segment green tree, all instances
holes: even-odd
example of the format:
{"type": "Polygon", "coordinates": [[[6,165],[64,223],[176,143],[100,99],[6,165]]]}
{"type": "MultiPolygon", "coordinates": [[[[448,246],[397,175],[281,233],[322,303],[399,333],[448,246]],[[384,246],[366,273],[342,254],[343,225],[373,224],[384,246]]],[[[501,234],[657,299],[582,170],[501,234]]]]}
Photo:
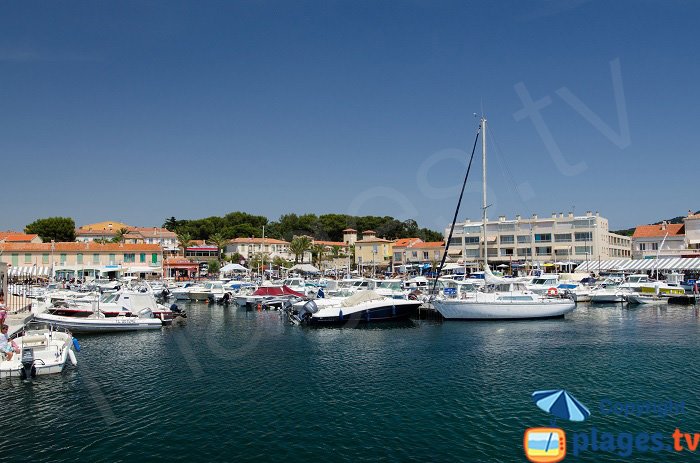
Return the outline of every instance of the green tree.
{"type": "Polygon", "coordinates": [[[220,264],[218,260],[212,260],[208,262],[208,273],[213,274],[215,274],[219,272],[221,267],[220,268],[220,264]]]}
{"type": "Polygon", "coordinates": [[[321,269],[322,263],[324,257],[325,251],[325,246],[318,244],[314,244],[310,247],[312,255],[312,262],[317,268],[321,269]]]}
{"type": "Polygon", "coordinates": [[[311,248],[312,243],[311,239],[307,236],[297,236],[292,239],[289,246],[289,250],[294,254],[295,258],[295,263],[298,263],[300,255],[302,258],[302,264],[303,262],[303,256],[305,252],[311,248]]]}
{"type": "Polygon", "coordinates": [[[126,228],[121,227],[123,228],[118,229],[115,236],[112,240],[112,242],[117,243],[124,243],[125,239],[125,237],[129,232],[130,231],[126,228]]]}
{"type": "Polygon", "coordinates": [[[244,256],[237,252],[236,252],[227,257],[229,262],[240,264],[242,260],[246,259],[245,258],[244,256]]]}
{"type": "Polygon", "coordinates": [[[178,243],[180,248],[182,248],[183,256],[186,254],[186,250],[192,243],[192,238],[190,234],[185,232],[179,232],[176,234],[178,243]]]}
{"type": "Polygon", "coordinates": [[[165,228],[170,231],[175,231],[178,225],[178,222],[174,216],[171,216],[170,218],[166,220],[163,224],[163,228],[165,228]]]}
{"type": "Polygon", "coordinates": [[[40,236],[43,242],[55,241],[58,242],[70,242],[75,241],[75,223],[72,218],[62,217],[49,217],[51,218],[39,219],[26,226],[24,232],[28,234],[36,234],[40,236]]]}
{"type": "Polygon", "coordinates": [[[217,257],[218,255],[220,260],[222,252],[225,248],[229,241],[229,240],[225,238],[222,234],[218,233],[210,236],[208,241],[217,246],[217,257]]]}
{"type": "Polygon", "coordinates": [[[331,255],[333,259],[336,259],[340,257],[342,247],[339,245],[333,245],[331,248],[331,255]]]}

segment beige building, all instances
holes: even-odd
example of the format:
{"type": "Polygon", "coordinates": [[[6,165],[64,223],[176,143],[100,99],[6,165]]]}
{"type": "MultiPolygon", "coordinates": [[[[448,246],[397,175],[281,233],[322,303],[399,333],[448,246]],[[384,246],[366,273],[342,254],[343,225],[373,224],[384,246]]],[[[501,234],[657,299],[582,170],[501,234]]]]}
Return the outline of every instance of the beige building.
{"type": "Polygon", "coordinates": [[[96,277],[113,278],[126,275],[145,277],[163,273],[163,252],[159,244],[148,244],[111,243],[105,244],[89,242],[60,242],[56,243],[0,243],[0,261],[10,265],[9,276],[50,276],[70,278],[96,277]]]}
{"type": "Polygon", "coordinates": [[[42,239],[36,234],[28,234],[16,232],[8,231],[6,232],[0,232],[0,243],[41,243],[42,239]]]}
{"type": "MultiPolygon", "coordinates": [[[[631,238],[609,232],[607,219],[589,211],[584,216],[576,216],[572,213],[554,213],[549,217],[541,218],[535,215],[529,218],[518,216],[511,220],[502,215],[498,220],[486,222],[486,235],[489,261],[505,263],[510,262],[533,262],[537,264],[572,262],[579,263],[589,260],[631,258],[631,238]]],[[[456,225],[448,252],[451,261],[474,262],[482,259],[483,250],[482,221],[466,221],[456,225]]],[[[445,237],[449,236],[449,227],[445,231],[445,237]]]]}
{"type": "Polygon", "coordinates": [[[689,212],[683,223],[675,224],[664,222],[654,225],[641,225],[636,228],[632,238],[633,254],[633,259],[647,259],[681,257],[700,257],[700,214],[693,214],[689,212]]]}
{"type": "Polygon", "coordinates": [[[439,265],[442,259],[445,248],[444,242],[425,242],[418,238],[406,238],[393,241],[392,249],[393,257],[392,261],[395,266],[410,264],[421,264],[421,265],[437,263],[439,265]]]}
{"type": "Polygon", "coordinates": [[[390,265],[392,256],[392,241],[376,237],[376,232],[371,230],[367,230],[362,232],[362,239],[354,241],[355,251],[355,264],[359,267],[386,267],[390,265]]]}
{"type": "Polygon", "coordinates": [[[290,253],[289,246],[290,242],[269,238],[237,238],[230,241],[225,249],[225,253],[229,256],[236,253],[242,255],[244,259],[249,260],[256,254],[261,253],[266,254],[268,259],[274,259],[276,256],[286,260],[293,260],[294,256],[290,253]]]}
{"type": "Polygon", "coordinates": [[[128,225],[124,223],[113,221],[107,221],[80,226],[75,232],[77,242],[87,242],[99,240],[104,240],[109,241],[115,238],[122,229],[128,230],[124,237],[124,242],[132,244],[159,244],[163,249],[166,255],[177,255],[180,251],[176,233],[164,228],[156,227],[136,227],[128,225]]]}

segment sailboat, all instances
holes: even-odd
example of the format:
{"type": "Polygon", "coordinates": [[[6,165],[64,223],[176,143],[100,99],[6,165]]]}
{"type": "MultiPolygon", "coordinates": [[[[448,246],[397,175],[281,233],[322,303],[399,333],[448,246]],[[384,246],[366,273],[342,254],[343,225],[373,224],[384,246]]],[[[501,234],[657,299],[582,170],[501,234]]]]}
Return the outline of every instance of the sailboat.
{"type": "Polygon", "coordinates": [[[482,142],[482,224],[484,273],[485,289],[476,291],[464,285],[446,283],[442,292],[431,301],[436,310],[447,320],[494,320],[537,319],[562,317],[574,310],[575,304],[572,300],[553,298],[537,294],[527,289],[524,280],[498,277],[492,273],[488,265],[488,259],[486,229],[486,211],[487,207],[486,184],[486,118],[482,117],[480,123],[482,142]]]}

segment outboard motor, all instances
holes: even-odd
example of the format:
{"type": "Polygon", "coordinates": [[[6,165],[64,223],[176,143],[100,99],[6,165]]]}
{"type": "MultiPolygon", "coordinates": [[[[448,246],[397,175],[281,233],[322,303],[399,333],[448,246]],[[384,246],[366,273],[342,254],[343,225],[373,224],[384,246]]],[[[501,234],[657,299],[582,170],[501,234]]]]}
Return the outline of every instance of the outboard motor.
{"type": "Polygon", "coordinates": [[[152,310],[149,308],[144,308],[138,312],[139,317],[142,318],[154,318],[154,316],[152,310]]]}
{"type": "Polygon", "coordinates": [[[318,312],[319,309],[317,305],[314,300],[310,300],[305,303],[299,311],[298,317],[302,320],[309,317],[314,313],[318,312]]]}
{"type": "Polygon", "coordinates": [[[176,304],[172,304],[170,307],[171,312],[172,312],[178,316],[183,318],[187,318],[187,315],[185,311],[179,308],[176,304]]]}
{"type": "Polygon", "coordinates": [[[34,360],[33,349],[29,347],[25,347],[22,351],[21,363],[23,367],[20,371],[20,375],[21,379],[36,378],[36,368],[34,365],[34,360]]]}

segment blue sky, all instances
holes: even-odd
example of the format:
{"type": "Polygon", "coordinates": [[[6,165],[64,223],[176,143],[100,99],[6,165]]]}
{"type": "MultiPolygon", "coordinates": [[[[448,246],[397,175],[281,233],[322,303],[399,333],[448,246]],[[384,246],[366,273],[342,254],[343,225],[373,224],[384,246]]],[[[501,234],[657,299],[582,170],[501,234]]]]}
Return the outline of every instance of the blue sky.
{"type": "MultiPolygon", "coordinates": [[[[257,1],[215,2],[5,2],[0,21],[0,149],[5,197],[0,206],[0,229],[20,229],[38,217],[72,216],[78,225],[109,219],[140,226],[160,225],[167,217],[198,218],[240,210],[277,219],[282,213],[343,213],[414,218],[422,225],[441,231],[450,221],[478,121],[472,114],[484,111],[489,120],[489,170],[490,216],[594,210],[609,218],[611,229],[628,227],[700,209],[697,181],[700,103],[697,33],[700,3],[688,0],[549,1],[257,1]],[[538,104],[539,122],[523,111],[525,94],[538,104]]],[[[475,169],[459,218],[480,215],[480,169],[475,169]]]]}

